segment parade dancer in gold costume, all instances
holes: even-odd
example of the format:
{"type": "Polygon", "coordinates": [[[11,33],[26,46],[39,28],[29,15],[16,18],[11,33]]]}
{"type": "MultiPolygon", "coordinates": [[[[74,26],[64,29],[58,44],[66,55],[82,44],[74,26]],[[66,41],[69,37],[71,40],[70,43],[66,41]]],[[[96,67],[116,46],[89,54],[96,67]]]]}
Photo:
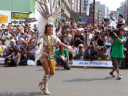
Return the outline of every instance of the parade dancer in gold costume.
{"type": "Polygon", "coordinates": [[[44,48],[42,54],[41,58],[40,59],[41,62],[45,72],[45,74],[42,81],[39,83],[41,91],[42,91],[47,95],[51,94],[50,93],[48,90],[48,81],[50,78],[50,77],[54,75],[55,71],[55,60],[53,51],[53,47],[57,45],[58,44],[59,46],[63,46],[65,48],[69,50],[71,50],[71,46],[68,46],[61,42],[58,37],[54,36],[53,33],[53,25],[47,24],[45,28],[45,32],[43,36],[42,36],[40,41],[39,48],[36,52],[37,55],[41,50],[43,48],[44,48]]]}
{"type": "Polygon", "coordinates": [[[61,10],[61,8],[63,4],[62,4],[58,7],[54,5],[58,5],[56,4],[56,0],[36,0],[36,7],[39,13],[40,13],[40,17],[38,21],[37,27],[39,34],[40,39],[38,40],[39,48],[36,52],[35,55],[36,53],[36,60],[40,59],[41,62],[45,72],[45,74],[41,82],[39,83],[40,89],[45,95],[49,95],[51,94],[48,89],[48,81],[51,77],[52,76],[54,75],[55,71],[55,60],[53,51],[53,47],[57,45],[58,44],[59,46],[63,46],[65,48],[69,50],[72,50],[71,46],[68,46],[61,42],[57,36],[55,34],[54,36],[55,25],[54,27],[54,22],[63,12],[64,14],[64,10],[61,10]]]}

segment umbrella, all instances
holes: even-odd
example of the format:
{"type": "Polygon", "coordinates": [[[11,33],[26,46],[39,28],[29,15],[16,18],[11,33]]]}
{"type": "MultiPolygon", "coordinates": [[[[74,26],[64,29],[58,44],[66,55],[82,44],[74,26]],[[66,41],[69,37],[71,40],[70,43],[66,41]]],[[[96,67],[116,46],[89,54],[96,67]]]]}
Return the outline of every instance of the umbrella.
{"type": "Polygon", "coordinates": [[[26,23],[32,23],[37,21],[36,18],[28,18],[30,19],[26,19],[25,22],[26,23]]]}

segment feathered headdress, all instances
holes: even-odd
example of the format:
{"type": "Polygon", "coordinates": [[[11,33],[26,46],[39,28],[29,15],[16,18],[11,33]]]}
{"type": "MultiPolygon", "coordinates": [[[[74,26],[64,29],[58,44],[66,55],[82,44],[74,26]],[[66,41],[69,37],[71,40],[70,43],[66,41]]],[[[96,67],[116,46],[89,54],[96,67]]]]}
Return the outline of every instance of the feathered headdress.
{"type": "MultiPolygon", "coordinates": [[[[38,35],[38,37],[42,36],[44,33],[46,23],[47,24],[53,24],[54,25],[55,20],[65,11],[61,9],[63,5],[62,3],[59,7],[58,4],[56,1],[57,0],[36,0],[36,8],[40,14],[39,17],[37,25],[38,35]]],[[[42,53],[40,53],[44,51],[41,51],[38,55],[37,53],[35,60],[36,59],[35,61],[39,60],[39,58],[40,58],[42,53]]],[[[39,40],[38,40],[37,44],[41,41],[39,40]]],[[[43,48],[41,49],[43,50],[43,48]]]]}
{"type": "Polygon", "coordinates": [[[55,20],[65,11],[61,9],[63,5],[63,2],[59,7],[58,4],[56,1],[57,0],[36,0],[36,8],[40,14],[39,19],[37,24],[37,28],[39,33],[39,37],[40,36],[44,34],[45,25],[48,23],[49,24],[54,24],[55,20]]]}

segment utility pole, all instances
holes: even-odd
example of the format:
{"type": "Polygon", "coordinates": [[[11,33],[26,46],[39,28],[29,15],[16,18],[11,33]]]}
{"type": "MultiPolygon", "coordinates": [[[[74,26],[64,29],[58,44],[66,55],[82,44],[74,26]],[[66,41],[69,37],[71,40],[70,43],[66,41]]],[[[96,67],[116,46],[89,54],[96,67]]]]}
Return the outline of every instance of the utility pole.
{"type": "Polygon", "coordinates": [[[95,0],[93,0],[93,26],[95,22],[95,0]]]}
{"type": "Polygon", "coordinates": [[[99,25],[100,15],[99,17],[100,13],[99,15],[100,11],[99,13],[100,10],[98,8],[98,23],[99,25]]]}
{"type": "Polygon", "coordinates": [[[81,21],[81,0],[80,1],[80,10],[79,17],[79,21],[81,21]]]}

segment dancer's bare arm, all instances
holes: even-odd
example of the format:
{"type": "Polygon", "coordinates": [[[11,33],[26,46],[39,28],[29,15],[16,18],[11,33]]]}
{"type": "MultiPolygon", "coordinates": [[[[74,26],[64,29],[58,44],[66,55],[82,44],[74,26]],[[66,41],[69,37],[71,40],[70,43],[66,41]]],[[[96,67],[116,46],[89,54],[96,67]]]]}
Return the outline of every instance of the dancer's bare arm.
{"type": "Polygon", "coordinates": [[[38,50],[34,53],[37,54],[41,51],[41,50],[43,46],[43,42],[42,41],[39,45],[39,46],[38,50]]]}

